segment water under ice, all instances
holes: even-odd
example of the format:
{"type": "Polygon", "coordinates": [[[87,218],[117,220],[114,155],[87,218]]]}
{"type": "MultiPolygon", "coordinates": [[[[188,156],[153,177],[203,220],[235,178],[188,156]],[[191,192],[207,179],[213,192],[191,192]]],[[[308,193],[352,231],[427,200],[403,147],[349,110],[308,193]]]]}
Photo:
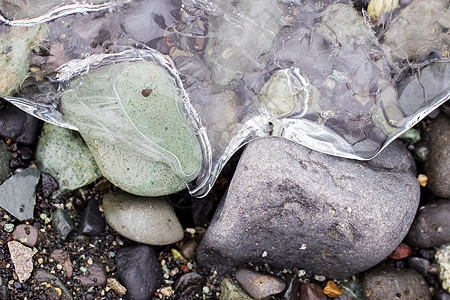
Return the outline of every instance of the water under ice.
{"type": "MultiPolygon", "coordinates": [[[[204,0],[167,1],[163,0],[93,1],[43,1],[41,6],[31,11],[30,0],[13,1],[2,0],[0,8],[4,15],[1,36],[2,47],[16,49],[31,68],[31,75],[16,71],[15,83],[8,82],[16,91],[2,87],[1,96],[37,117],[57,125],[79,130],[88,141],[95,131],[107,145],[132,145],[139,154],[166,165],[184,182],[188,182],[191,193],[196,196],[206,195],[226,162],[237,149],[252,139],[265,136],[280,136],[325,153],[355,159],[369,159],[450,97],[449,35],[450,19],[448,0],[415,0],[380,15],[377,21],[371,20],[357,2],[348,1],[204,0]],[[148,83],[136,80],[136,99],[152,93],[174,94],[173,123],[184,128],[179,134],[189,136],[191,131],[196,139],[187,153],[167,139],[174,138],[150,131],[160,127],[139,127],[137,117],[127,114],[128,125],[121,121],[133,104],[129,86],[115,84],[119,77],[128,78],[131,62],[148,62],[166,70],[157,78],[149,79],[148,83]],[[28,33],[40,25],[39,36],[33,42],[17,45],[19,38],[9,33],[22,26],[26,26],[28,33]],[[76,109],[65,111],[61,101],[74,90],[89,110],[76,109]],[[125,93],[131,106],[118,108],[112,115],[111,103],[122,97],[125,93]],[[111,89],[102,96],[88,94],[97,88],[111,89]],[[185,158],[187,154],[200,159],[201,169],[197,170],[194,161],[185,158]],[[94,83],[85,76],[99,74],[94,83]],[[161,80],[174,82],[163,85],[161,80]]],[[[7,65],[9,53],[4,51],[0,64],[7,65]]],[[[151,113],[165,115],[157,106],[151,113]]]]}

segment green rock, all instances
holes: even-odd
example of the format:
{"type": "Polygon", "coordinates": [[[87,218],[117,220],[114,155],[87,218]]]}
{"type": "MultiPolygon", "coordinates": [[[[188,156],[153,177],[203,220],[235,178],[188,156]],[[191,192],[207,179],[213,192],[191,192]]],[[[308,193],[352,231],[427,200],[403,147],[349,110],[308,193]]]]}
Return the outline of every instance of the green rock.
{"type": "Polygon", "coordinates": [[[414,144],[419,142],[421,141],[420,132],[416,129],[412,128],[402,134],[399,138],[403,141],[414,144]]]}
{"type": "Polygon", "coordinates": [[[144,61],[126,62],[106,66],[84,75],[79,79],[72,82],[71,88],[63,93],[61,102],[63,113],[69,122],[79,128],[81,134],[91,151],[103,175],[113,183],[127,192],[142,196],[160,196],[176,192],[185,188],[187,183],[197,177],[201,166],[201,155],[200,146],[183,106],[182,96],[171,75],[162,67],[152,62],[144,61]]]}
{"type": "Polygon", "coordinates": [[[46,25],[37,25],[39,26],[27,27],[7,27],[0,34],[0,96],[2,97],[11,96],[12,91],[19,87],[19,86],[28,75],[29,63],[29,54],[31,53],[31,49],[37,47],[40,39],[45,35],[46,29],[46,25]]]}
{"type": "Polygon", "coordinates": [[[0,183],[3,183],[7,178],[10,174],[11,172],[9,164],[11,156],[11,154],[8,150],[6,144],[2,141],[0,141],[0,183]]]}
{"type": "Polygon", "coordinates": [[[40,178],[40,171],[35,168],[28,168],[14,175],[5,181],[0,187],[0,206],[21,221],[33,218],[34,207],[35,203],[35,190],[40,178]]]}
{"type": "Polygon", "coordinates": [[[14,224],[10,223],[6,223],[4,226],[4,231],[9,233],[13,232],[14,228],[14,224]]]}
{"type": "Polygon", "coordinates": [[[250,297],[242,288],[239,284],[235,283],[232,279],[226,278],[224,278],[221,283],[220,285],[221,289],[220,300],[238,299],[243,300],[251,300],[255,298],[250,297]]]}
{"type": "Polygon", "coordinates": [[[78,133],[70,130],[59,127],[46,123],[43,128],[41,134],[38,144],[36,154],[36,162],[42,172],[49,174],[57,180],[61,193],[71,191],[91,183],[102,176],[89,149],[78,133]]]}
{"type": "Polygon", "coordinates": [[[65,240],[71,231],[74,229],[74,225],[69,213],[62,209],[58,209],[53,212],[52,221],[53,225],[55,226],[61,238],[61,239],[65,240]]]}
{"type": "Polygon", "coordinates": [[[140,197],[124,193],[109,193],[103,197],[103,209],[106,219],[111,227],[120,234],[129,239],[140,243],[152,245],[165,245],[174,243],[180,241],[184,236],[183,229],[177,218],[171,205],[166,197],[149,198],[145,197],[140,197]]]}

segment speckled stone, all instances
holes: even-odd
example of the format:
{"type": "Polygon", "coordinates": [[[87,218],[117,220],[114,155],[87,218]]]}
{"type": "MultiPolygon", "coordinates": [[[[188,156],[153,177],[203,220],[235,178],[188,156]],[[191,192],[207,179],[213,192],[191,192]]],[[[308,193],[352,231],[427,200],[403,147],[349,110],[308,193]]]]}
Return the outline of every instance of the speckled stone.
{"type": "Polygon", "coordinates": [[[242,288],[239,284],[235,283],[232,279],[226,278],[224,278],[221,283],[220,285],[221,289],[220,300],[240,299],[241,300],[252,300],[255,298],[250,297],[242,288]]]}
{"type": "Polygon", "coordinates": [[[15,241],[8,242],[8,246],[12,261],[14,265],[15,272],[21,283],[26,282],[31,276],[33,269],[33,263],[32,259],[33,255],[33,250],[30,248],[23,245],[19,242],[15,241]]]}
{"type": "Polygon", "coordinates": [[[63,93],[61,103],[63,113],[69,121],[80,129],[80,133],[87,143],[103,175],[114,184],[127,192],[142,196],[158,196],[170,194],[186,187],[186,183],[194,179],[200,170],[201,164],[200,146],[190,122],[184,110],[181,94],[173,79],[165,69],[151,62],[138,61],[109,65],[84,75],[78,80],[72,83],[72,88],[63,93]],[[175,173],[176,168],[180,169],[175,173]]]}
{"type": "Polygon", "coordinates": [[[36,161],[41,171],[50,174],[58,183],[61,193],[69,192],[86,185],[101,177],[101,174],[89,149],[77,132],[46,123],[43,128],[39,140],[36,152],[36,161]]]}
{"type": "Polygon", "coordinates": [[[10,174],[11,172],[9,164],[9,162],[11,158],[11,154],[7,149],[7,148],[6,144],[2,141],[0,141],[0,184],[4,182],[10,174]]]}
{"type": "Polygon", "coordinates": [[[275,276],[266,274],[259,273],[254,271],[242,268],[239,268],[235,273],[235,278],[249,295],[254,298],[263,298],[280,293],[285,289],[286,283],[281,279],[275,276]]]}

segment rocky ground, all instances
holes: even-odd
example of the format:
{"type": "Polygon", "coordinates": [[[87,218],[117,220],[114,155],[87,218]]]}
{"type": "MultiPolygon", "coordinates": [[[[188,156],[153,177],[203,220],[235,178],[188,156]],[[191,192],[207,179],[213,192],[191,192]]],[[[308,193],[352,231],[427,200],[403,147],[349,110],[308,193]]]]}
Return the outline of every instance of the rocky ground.
{"type": "Polygon", "coordinates": [[[30,186],[34,188],[36,202],[31,219],[20,220],[0,208],[0,294],[2,299],[228,299],[247,299],[269,297],[275,299],[300,299],[330,299],[448,299],[449,246],[450,238],[448,176],[439,177],[449,167],[449,118],[447,104],[415,127],[422,136],[420,143],[414,133],[407,144],[410,152],[401,143],[390,147],[378,158],[370,163],[357,163],[358,170],[351,169],[355,162],[315,153],[286,141],[271,138],[255,142],[234,156],[226,167],[209,196],[203,199],[194,199],[185,191],[170,195],[168,201],[175,209],[160,212],[173,219],[173,226],[148,222],[159,217],[135,219],[125,235],[151,239],[148,246],[126,238],[113,229],[119,219],[126,225],[122,215],[114,213],[105,220],[105,206],[109,215],[118,189],[103,178],[54,198],[51,194],[58,190],[57,180],[45,173],[27,172],[43,162],[35,161],[38,136],[43,124],[33,121],[31,126],[22,126],[22,120],[31,118],[8,106],[1,109],[20,116],[14,119],[0,116],[0,126],[5,146],[3,155],[10,164],[2,164],[4,179],[13,174],[0,188],[0,198],[4,207],[19,206],[17,217],[26,212],[28,205],[19,205],[23,198],[30,186]],[[420,176],[420,198],[404,187],[404,181],[416,184],[418,174],[428,174],[428,181],[420,176]],[[315,164],[325,169],[293,178],[291,172],[305,170],[315,164]],[[370,195],[359,207],[359,185],[370,195]],[[266,169],[274,158],[270,151],[276,152],[279,167],[266,169]],[[366,219],[354,218],[348,214],[351,209],[362,212],[366,219]],[[329,181],[339,177],[344,195],[329,181]],[[261,172],[258,182],[243,179],[256,177],[252,172],[261,172]],[[227,201],[216,208],[228,188],[227,201]],[[334,192],[333,198],[327,194],[328,184],[334,192]],[[408,157],[415,157],[416,168],[408,157]],[[413,226],[409,227],[418,207],[413,226]],[[300,269],[284,267],[298,265],[300,269]],[[303,166],[298,169],[295,160],[303,166]],[[167,244],[172,237],[176,242],[167,244]]]}

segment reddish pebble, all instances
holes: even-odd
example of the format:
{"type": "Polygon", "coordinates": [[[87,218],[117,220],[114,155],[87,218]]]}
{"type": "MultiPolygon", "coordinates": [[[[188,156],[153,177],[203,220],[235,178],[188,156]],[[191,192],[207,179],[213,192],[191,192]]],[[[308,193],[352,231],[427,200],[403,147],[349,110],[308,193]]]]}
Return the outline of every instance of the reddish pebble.
{"type": "Polygon", "coordinates": [[[305,283],[307,284],[302,284],[300,287],[300,295],[299,299],[302,300],[327,300],[327,296],[323,293],[321,288],[315,284],[311,283],[305,283]]]}
{"type": "Polygon", "coordinates": [[[190,272],[189,271],[189,270],[187,266],[185,265],[181,265],[181,267],[184,273],[190,272]]]}
{"type": "Polygon", "coordinates": [[[401,243],[389,257],[389,258],[397,260],[405,258],[409,256],[413,251],[411,247],[406,244],[402,243],[401,243]]]}
{"type": "Polygon", "coordinates": [[[20,242],[26,246],[33,247],[35,246],[39,239],[39,231],[34,227],[30,225],[25,224],[21,224],[17,226],[12,234],[12,238],[15,240],[20,242]]]}

